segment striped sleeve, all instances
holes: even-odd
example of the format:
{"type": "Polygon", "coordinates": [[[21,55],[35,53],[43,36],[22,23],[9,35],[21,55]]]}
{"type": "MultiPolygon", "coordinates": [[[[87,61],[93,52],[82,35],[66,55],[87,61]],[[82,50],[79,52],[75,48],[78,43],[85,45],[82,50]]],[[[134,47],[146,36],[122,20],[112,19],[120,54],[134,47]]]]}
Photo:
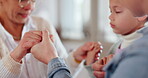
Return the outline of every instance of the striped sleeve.
{"type": "Polygon", "coordinates": [[[13,60],[13,59],[10,55],[9,53],[8,55],[7,55],[0,60],[0,78],[18,78],[21,70],[21,64],[13,60]]]}

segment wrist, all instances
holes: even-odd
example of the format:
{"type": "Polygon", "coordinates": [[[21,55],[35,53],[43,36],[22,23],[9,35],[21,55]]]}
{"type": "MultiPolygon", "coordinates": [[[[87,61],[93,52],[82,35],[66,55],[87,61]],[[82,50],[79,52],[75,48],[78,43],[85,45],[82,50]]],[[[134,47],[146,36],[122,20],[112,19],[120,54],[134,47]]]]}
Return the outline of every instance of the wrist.
{"type": "Polygon", "coordinates": [[[75,62],[79,64],[82,62],[74,58],[75,62]]]}
{"type": "Polygon", "coordinates": [[[21,51],[17,49],[13,49],[15,50],[11,52],[10,55],[16,62],[21,62],[22,58],[26,55],[25,54],[21,54],[21,53],[25,53],[26,52],[21,52],[21,51]]]}
{"type": "Polygon", "coordinates": [[[55,57],[48,57],[46,58],[44,63],[47,64],[53,59],[56,58],[58,58],[58,56],[53,56],[55,57]]]}
{"type": "Polygon", "coordinates": [[[10,52],[10,55],[12,58],[13,59],[17,62],[21,63],[22,62],[22,58],[24,57],[19,57],[16,55],[15,54],[13,51],[11,54],[10,52]]]}
{"type": "Polygon", "coordinates": [[[87,59],[85,62],[85,65],[90,65],[94,62],[89,62],[87,59]]]}
{"type": "Polygon", "coordinates": [[[79,64],[80,62],[81,64],[81,60],[78,60],[76,55],[74,54],[76,53],[73,53],[74,61],[79,64]]]}

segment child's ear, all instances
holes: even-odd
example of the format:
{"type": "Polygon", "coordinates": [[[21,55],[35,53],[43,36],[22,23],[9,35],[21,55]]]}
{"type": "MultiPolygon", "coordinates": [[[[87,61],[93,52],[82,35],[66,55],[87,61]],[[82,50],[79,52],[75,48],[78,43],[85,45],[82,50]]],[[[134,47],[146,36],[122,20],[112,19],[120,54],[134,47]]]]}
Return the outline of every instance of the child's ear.
{"type": "Polygon", "coordinates": [[[148,16],[146,14],[145,16],[137,17],[138,21],[143,21],[147,20],[148,16]]]}

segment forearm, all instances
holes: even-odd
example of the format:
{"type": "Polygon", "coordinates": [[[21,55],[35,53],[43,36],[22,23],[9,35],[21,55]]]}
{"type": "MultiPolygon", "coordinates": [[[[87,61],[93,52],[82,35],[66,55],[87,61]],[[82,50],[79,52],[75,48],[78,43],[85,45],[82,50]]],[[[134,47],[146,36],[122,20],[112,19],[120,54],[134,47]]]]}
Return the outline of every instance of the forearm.
{"type": "Polygon", "coordinates": [[[48,64],[48,78],[72,78],[70,73],[63,59],[59,58],[55,58],[51,60],[48,64]]]}
{"type": "Polygon", "coordinates": [[[21,64],[13,60],[15,59],[11,58],[10,54],[9,54],[5,56],[0,60],[0,78],[18,78],[20,74],[21,66],[21,64]]]}

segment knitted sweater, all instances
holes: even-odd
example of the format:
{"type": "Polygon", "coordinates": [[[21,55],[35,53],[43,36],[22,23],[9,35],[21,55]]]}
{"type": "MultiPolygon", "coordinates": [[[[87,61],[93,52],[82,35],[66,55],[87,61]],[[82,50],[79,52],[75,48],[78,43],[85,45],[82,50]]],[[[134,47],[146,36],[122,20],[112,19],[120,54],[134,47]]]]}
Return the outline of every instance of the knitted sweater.
{"type": "MultiPolygon", "coordinates": [[[[47,78],[47,65],[44,64],[35,59],[31,53],[27,54],[22,60],[23,60],[23,63],[21,64],[15,61],[13,60],[15,59],[11,58],[10,53],[11,52],[8,48],[8,47],[4,41],[7,40],[8,40],[8,37],[7,39],[3,30],[1,30],[0,33],[0,78],[47,78]],[[28,68],[24,71],[24,67],[28,68]],[[26,60],[28,61],[25,61],[26,60]],[[24,76],[25,75],[27,76],[24,76]]],[[[52,25],[51,25],[43,19],[38,17],[32,17],[34,16],[30,17],[28,22],[24,25],[31,25],[32,27],[28,29],[28,31],[33,30],[45,30],[45,29],[49,31],[54,37],[53,36],[54,40],[54,44],[57,50],[60,57],[65,58],[67,64],[70,68],[70,70],[73,74],[76,68],[77,68],[79,64],[77,64],[74,60],[73,55],[72,57],[72,53],[68,56],[66,51],[61,42],[55,30],[52,25]]],[[[12,46],[14,46],[13,44],[12,46]]]]}

